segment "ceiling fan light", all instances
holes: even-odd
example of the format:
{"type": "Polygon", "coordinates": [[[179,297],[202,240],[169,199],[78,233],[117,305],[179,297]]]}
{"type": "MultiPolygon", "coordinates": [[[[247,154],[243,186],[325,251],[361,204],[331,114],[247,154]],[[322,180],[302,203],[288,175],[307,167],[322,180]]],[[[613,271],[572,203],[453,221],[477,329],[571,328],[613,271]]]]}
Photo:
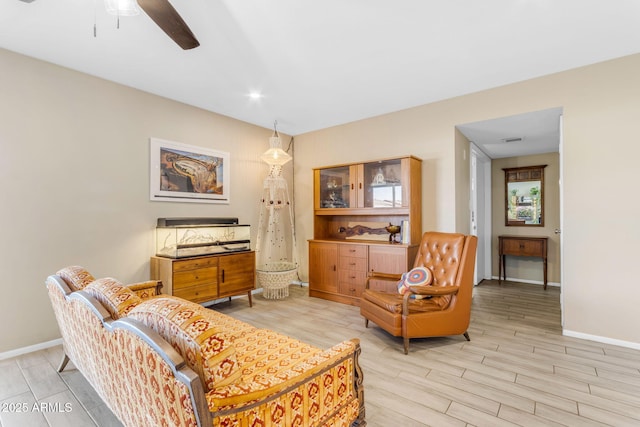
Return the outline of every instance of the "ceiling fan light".
{"type": "Polygon", "coordinates": [[[136,0],[105,0],[105,6],[108,13],[113,15],[124,16],[134,16],[140,14],[140,11],[137,4],[136,0]]]}

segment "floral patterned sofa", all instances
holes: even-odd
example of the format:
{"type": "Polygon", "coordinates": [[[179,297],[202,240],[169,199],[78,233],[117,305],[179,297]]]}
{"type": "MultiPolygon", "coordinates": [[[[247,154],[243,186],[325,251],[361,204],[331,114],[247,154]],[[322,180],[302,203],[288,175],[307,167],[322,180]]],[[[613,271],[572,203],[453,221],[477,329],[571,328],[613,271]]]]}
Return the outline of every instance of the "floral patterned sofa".
{"type": "Polygon", "coordinates": [[[361,426],[365,426],[362,375],[358,362],[360,348],[358,339],[346,341],[324,350],[269,330],[261,329],[183,299],[159,294],[158,282],[152,281],[126,286],[112,278],[96,279],[81,267],[72,265],[47,278],[46,284],[62,336],[65,355],[60,372],[70,359],[125,426],[361,426]]]}

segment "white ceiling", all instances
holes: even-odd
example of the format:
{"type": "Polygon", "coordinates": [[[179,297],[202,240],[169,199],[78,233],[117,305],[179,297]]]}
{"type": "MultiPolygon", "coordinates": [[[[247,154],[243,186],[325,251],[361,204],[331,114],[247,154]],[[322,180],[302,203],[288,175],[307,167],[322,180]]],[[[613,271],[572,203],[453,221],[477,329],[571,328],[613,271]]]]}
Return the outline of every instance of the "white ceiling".
{"type": "Polygon", "coordinates": [[[560,134],[560,117],[562,113],[562,108],[558,107],[495,119],[459,125],[457,127],[464,136],[475,144],[489,157],[493,159],[555,152],[559,152],[560,134]]]}
{"type": "Polygon", "coordinates": [[[102,0],[36,0],[29,4],[18,0],[2,0],[0,7],[0,47],[74,69],[271,129],[276,119],[280,131],[295,135],[626,55],[640,52],[640,0],[379,0],[170,0],[202,45],[184,52],[145,15],[120,18],[120,28],[116,30],[116,18],[106,13],[102,0]],[[256,101],[247,97],[250,91],[260,91],[264,97],[256,101]]]}

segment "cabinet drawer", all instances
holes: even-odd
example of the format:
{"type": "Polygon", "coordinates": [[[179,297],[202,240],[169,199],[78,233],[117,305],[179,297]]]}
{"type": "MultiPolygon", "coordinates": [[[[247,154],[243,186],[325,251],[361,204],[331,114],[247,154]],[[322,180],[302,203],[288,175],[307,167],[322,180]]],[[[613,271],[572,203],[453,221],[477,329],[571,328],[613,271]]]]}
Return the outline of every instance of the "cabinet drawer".
{"type": "Polygon", "coordinates": [[[542,256],[543,254],[544,241],[540,240],[528,240],[508,239],[503,240],[503,253],[506,255],[529,256],[542,256]]]}
{"type": "Polygon", "coordinates": [[[340,282],[338,287],[339,293],[346,295],[357,297],[360,297],[364,289],[364,284],[359,283],[340,282]]]}
{"type": "Polygon", "coordinates": [[[209,268],[204,268],[197,270],[174,272],[173,279],[173,283],[174,295],[177,290],[183,288],[201,285],[210,284],[217,285],[217,267],[211,267],[209,268]]]}
{"type": "Polygon", "coordinates": [[[175,272],[184,271],[217,266],[218,260],[217,258],[209,257],[205,257],[203,258],[199,258],[181,261],[175,261],[173,264],[173,271],[175,272]]]}
{"type": "Polygon", "coordinates": [[[205,284],[194,286],[185,287],[177,289],[174,288],[174,295],[178,297],[192,301],[197,302],[209,301],[217,298],[218,294],[217,287],[212,283],[208,284],[205,284]]]}
{"type": "Polygon", "coordinates": [[[367,272],[367,258],[347,257],[341,257],[339,260],[339,270],[347,270],[367,272]]]}
{"type": "Polygon", "coordinates": [[[364,284],[367,276],[365,271],[357,271],[339,270],[339,282],[357,283],[364,284]]]}
{"type": "Polygon", "coordinates": [[[367,258],[367,245],[351,245],[345,244],[343,245],[339,245],[339,257],[348,257],[367,258]]]}

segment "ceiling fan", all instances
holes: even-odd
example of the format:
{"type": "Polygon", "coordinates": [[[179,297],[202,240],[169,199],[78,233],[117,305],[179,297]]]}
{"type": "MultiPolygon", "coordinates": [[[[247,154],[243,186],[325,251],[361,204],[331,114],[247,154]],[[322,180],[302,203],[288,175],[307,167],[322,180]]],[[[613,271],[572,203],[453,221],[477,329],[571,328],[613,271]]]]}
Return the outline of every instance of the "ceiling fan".
{"type": "MultiPolygon", "coordinates": [[[[198,41],[188,26],[168,0],[137,0],[138,6],[173,40],[184,50],[192,49],[200,45],[198,41]]],[[[20,0],[26,3],[30,3],[35,0],[20,0]]]]}
{"type": "Polygon", "coordinates": [[[137,0],[139,6],[162,30],[184,50],[192,49],[200,45],[198,41],[188,26],[178,13],[169,2],[168,0],[137,0]]]}

